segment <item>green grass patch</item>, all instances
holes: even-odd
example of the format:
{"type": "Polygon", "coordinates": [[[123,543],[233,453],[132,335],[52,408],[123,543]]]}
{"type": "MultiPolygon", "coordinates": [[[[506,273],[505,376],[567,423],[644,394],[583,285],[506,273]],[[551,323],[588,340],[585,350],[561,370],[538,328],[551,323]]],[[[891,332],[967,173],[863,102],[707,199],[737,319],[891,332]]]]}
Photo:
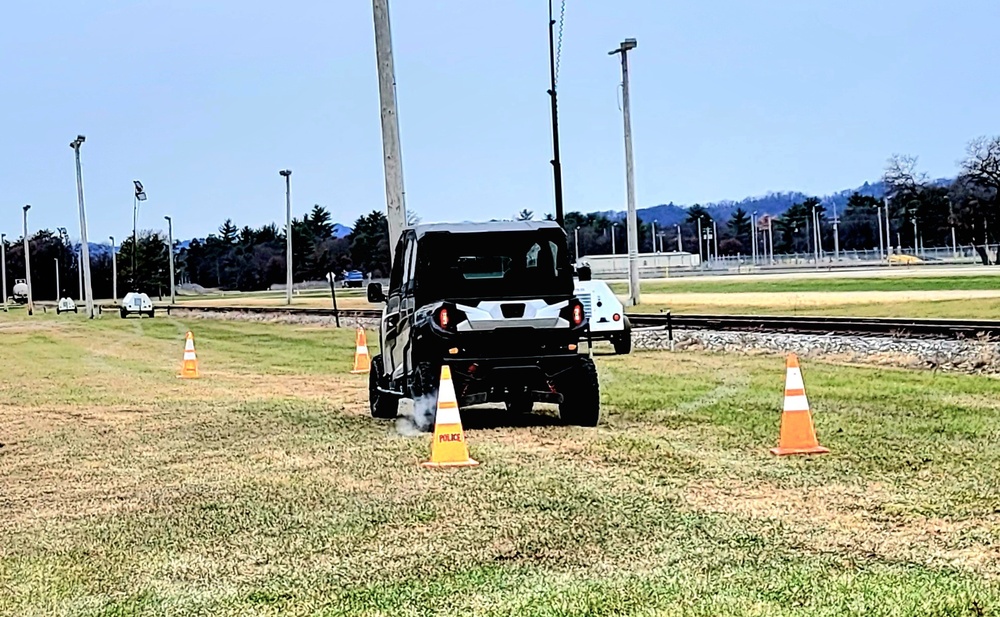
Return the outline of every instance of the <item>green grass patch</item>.
{"type": "Polygon", "coordinates": [[[0,333],[11,361],[0,383],[0,503],[1,507],[0,615],[452,615],[989,615],[1000,609],[1000,379],[804,362],[804,373],[820,439],[833,453],[818,457],[774,458],[766,450],[776,442],[784,374],[784,358],[658,353],[598,357],[605,419],[596,430],[559,426],[543,410],[506,424],[499,408],[465,410],[468,442],[481,467],[440,473],[423,470],[430,437],[401,437],[392,425],[367,416],[365,375],[350,375],[354,331],[245,322],[100,319],[0,316],[0,333]],[[194,382],[176,379],[186,330],[194,330],[203,378],[194,382]]]}

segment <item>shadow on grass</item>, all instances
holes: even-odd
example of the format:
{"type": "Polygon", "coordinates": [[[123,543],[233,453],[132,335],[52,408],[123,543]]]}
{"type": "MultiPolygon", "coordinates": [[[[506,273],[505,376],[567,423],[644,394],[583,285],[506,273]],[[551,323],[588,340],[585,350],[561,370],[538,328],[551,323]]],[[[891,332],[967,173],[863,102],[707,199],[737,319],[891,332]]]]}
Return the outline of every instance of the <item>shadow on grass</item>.
{"type": "Polygon", "coordinates": [[[491,405],[487,406],[474,406],[461,410],[461,417],[464,430],[489,430],[501,428],[520,428],[558,426],[562,424],[558,416],[536,408],[532,411],[527,413],[511,413],[502,405],[491,405]]]}

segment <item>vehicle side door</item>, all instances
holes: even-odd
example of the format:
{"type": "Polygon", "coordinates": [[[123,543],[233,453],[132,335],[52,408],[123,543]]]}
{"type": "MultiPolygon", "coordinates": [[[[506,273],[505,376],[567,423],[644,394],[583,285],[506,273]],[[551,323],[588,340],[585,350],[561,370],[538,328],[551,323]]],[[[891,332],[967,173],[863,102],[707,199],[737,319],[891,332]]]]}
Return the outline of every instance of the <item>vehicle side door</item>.
{"type": "Polygon", "coordinates": [[[417,244],[415,232],[410,231],[405,236],[405,245],[402,290],[400,305],[400,319],[399,332],[396,344],[397,356],[393,359],[398,371],[397,377],[401,377],[413,366],[411,337],[415,304],[415,275],[417,244]]]}
{"type": "Polygon", "coordinates": [[[402,236],[397,243],[391,268],[389,282],[389,288],[386,294],[386,304],[382,318],[380,337],[380,351],[386,374],[395,375],[398,369],[395,362],[400,316],[400,305],[402,297],[402,285],[404,265],[404,240],[402,236]]]}

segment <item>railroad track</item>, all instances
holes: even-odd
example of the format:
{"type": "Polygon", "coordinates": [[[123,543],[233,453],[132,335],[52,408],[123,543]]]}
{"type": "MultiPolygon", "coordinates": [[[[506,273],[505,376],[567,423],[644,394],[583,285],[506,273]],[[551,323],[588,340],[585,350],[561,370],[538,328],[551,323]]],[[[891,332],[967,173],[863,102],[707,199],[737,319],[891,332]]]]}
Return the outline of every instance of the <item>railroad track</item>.
{"type": "Polygon", "coordinates": [[[828,335],[885,336],[901,338],[965,339],[986,336],[1000,339],[1000,321],[949,319],[886,318],[755,315],[641,314],[628,314],[633,327],[659,327],[677,329],[687,329],[754,332],[773,332],[828,335]]]}
{"type": "MultiPolygon", "coordinates": [[[[956,339],[970,339],[987,336],[1000,340],[1000,321],[948,319],[882,318],[758,315],[633,314],[628,315],[633,327],[670,329],[793,333],[802,334],[870,336],[884,336],[900,338],[956,339]]],[[[376,309],[341,309],[337,311],[330,308],[258,306],[242,307],[186,304],[165,306],[168,314],[173,310],[188,310],[208,312],[237,312],[259,314],[278,314],[312,316],[324,316],[366,319],[378,319],[382,312],[376,309]]]]}

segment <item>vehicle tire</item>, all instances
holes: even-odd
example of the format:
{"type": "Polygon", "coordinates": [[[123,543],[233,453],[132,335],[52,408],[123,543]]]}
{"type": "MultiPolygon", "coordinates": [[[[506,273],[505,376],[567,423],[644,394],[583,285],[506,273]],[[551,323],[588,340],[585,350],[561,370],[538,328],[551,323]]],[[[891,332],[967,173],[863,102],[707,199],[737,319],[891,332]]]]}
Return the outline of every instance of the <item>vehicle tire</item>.
{"type": "Polygon", "coordinates": [[[399,397],[379,391],[378,386],[386,384],[380,383],[384,370],[382,358],[381,354],[372,357],[369,375],[369,396],[370,410],[372,417],[382,419],[393,419],[397,417],[399,397]]]}
{"type": "Polygon", "coordinates": [[[120,310],[120,315],[122,319],[125,319],[127,316],[127,312],[123,309],[120,310]]]}
{"type": "Polygon", "coordinates": [[[629,354],[632,349],[632,339],[630,331],[627,330],[620,335],[612,338],[611,341],[616,354],[621,355],[629,354]]]}
{"type": "Polygon", "coordinates": [[[78,314],[78,308],[74,308],[74,313],[77,314],[78,314]]]}
{"type": "Polygon", "coordinates": [[[440,376],[440,364],[435,362],[423,361],[417,363],[410,377],[410,392],[414,402],[414,422],[419,429],[426,432],[433,430],[437,407],[440,376]]]}
{"type": "Polygon", "coordinates": [[[563,395],[563,401],[559,407],[560,418],[566,424],[592,427],[598,424],[600,417],[600,401],[599,380],[596,366],[591,358],[581,355],[576,366],[560,376],[557,385],[557,391],[563,395]]]}
{"type": "Polygon", "coordinates": [[[148,313],[148,317],[150,318],[154,318],[154,311],[152,310],[151,309],[148,313]]]}
{"type": "Polygon", "coordinates": [[[57,315],[60,315],[61,313],[60,309],[57,308],[56,311],[57,315]]]}

